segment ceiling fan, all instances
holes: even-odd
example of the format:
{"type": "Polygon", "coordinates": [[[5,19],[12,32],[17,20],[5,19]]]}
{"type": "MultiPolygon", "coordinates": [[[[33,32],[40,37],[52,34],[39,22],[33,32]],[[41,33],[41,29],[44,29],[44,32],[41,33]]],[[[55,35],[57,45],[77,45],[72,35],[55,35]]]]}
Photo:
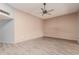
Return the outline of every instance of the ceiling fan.
{"type": "Polygon", "coordinates": [[[47,10],[46,9],[46,3],[43,3],[43,8],[41,8],[42,12],[42,16],[44,16],[45,14],[48,15],[52,15],[48,12],[51,12],[55,9],[47,10]]]}

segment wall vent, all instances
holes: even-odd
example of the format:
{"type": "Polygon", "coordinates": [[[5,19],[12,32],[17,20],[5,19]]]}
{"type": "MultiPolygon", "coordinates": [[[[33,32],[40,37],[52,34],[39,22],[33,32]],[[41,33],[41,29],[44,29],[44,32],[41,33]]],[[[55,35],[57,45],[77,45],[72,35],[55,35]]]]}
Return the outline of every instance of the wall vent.
{"type": "Polygon", "coordinates": [[[1,12],[5,14],[9,15],[11,14],[5,11],[0,9],[0,13],[1,12]]]}

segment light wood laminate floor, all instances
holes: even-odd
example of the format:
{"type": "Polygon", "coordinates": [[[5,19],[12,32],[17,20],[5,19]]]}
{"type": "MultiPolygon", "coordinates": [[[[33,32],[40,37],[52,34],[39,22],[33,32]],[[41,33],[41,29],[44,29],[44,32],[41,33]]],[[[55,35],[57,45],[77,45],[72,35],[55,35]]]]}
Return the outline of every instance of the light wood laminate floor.
{"type": "Polygon", "coordinates": [[[37,38],[39,39],[35,39],[27,41],[22,42],[14,45],[7,44],[1,45],[0,43],[0,54],[3,55],[78,55],[79,53],[79,46],[76,42],[68,41],[63,39],[63,40],[51,38],[37,38]]]}

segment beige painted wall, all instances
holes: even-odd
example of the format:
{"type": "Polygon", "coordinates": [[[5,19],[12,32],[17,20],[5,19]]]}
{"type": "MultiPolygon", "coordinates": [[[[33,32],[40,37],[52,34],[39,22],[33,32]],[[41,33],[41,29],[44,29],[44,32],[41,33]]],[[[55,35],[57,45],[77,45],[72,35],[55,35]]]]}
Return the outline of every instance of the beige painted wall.
{"type": "Polygon", "coordinates": [[[77,31],[76,29],[76,38],[79,43],[79,13],[78,11],[78,15],[77,18],[78,16],[76,27],[77,31]]]}
{"type": "Polygon", "coordinates": [[[57,17],[49,19],[44,21],[44,35],[49,37],[53,37],[66,39],[73,40],[77,40],[75,39],[76,35],[76,27],[77,17],[77,13],[73,13],[75,14],[71,14],[57,17]]]}
{"type": "Polygon", "coordinates": [[[15,10],[14,21],[15,19],[15,42],[19,42],[32,39],[38,38],[43,36],[42,25],[42,20],[40,20],[40,19],[33,16],[25,13],[18,10],[15,10]]]}
{"type": "MultiPolygon", "coordinates": [[[[72,40],[76,40],[75,37],[76,37],[75,33],[76,35],[76,29],[77,25],[76,27],[77,20],[76,22],[77,18],[77,13],[72,14],[68,15],[61,16],[53,18],[46,20],[44,20],[44,21],[38,18],[33,16],[20,11],[10,7],[10,6],[7,5],[6,7],[6,3],[4,6],[4,4],[0,4],[0,8],[4,9],[5,10],[10,12],[12,17],[13,17],[13,21],[11,22],[10,22],[1,29],[0,28],[0,33],[3,33],[1,34],[0,34],[1,38],[0,39],[1,42],[14,43],[23,41],[37,38],[44,36],[52,37],[61,38],[72,40]],[[2,38],[4,39],[1,39],[2,38]]],[[[77,35],[77,40],[79,38],[79,36],[78,37],[77,35]]],[[[78,36],[79,34],[79,32],[78,34],[77,32],[78,36]]]]}

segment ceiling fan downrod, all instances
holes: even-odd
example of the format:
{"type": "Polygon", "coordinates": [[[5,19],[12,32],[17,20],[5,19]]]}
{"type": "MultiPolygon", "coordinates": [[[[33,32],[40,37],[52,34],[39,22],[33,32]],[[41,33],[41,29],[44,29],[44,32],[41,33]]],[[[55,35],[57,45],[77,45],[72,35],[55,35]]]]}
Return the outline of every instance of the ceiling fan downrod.
{"type": "Polygon", "coordinates": [[[44,7],[44,11],[45,9],[46,3],[43,3],[44,7]]]}

